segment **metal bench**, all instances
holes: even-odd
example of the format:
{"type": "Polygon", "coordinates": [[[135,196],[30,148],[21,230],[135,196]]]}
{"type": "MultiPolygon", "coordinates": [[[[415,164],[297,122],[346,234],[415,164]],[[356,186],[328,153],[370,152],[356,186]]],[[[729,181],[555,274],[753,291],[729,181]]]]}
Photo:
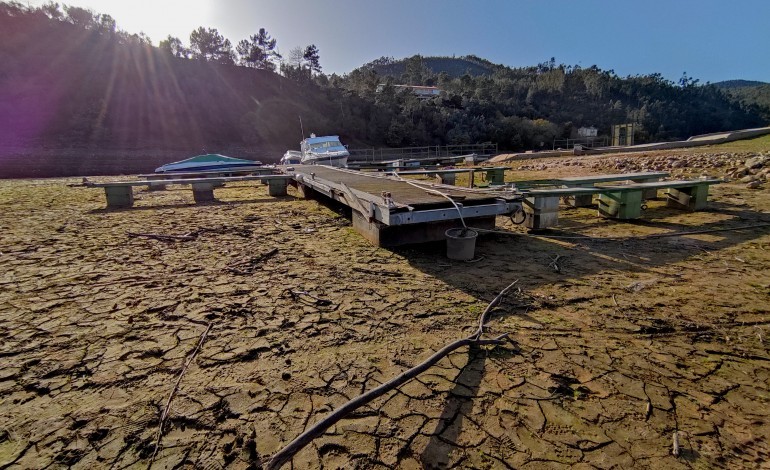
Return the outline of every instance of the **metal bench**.
{"type": "MultiPolygon", "coordinates": [[[[661,181],[660,180],[670,175],[666,172],[635,172],[637,173],[614,174],[582,176],[558,178],[554,180],[554,184],[569,187],[592,187],[598,184],[605,183],[625,181],[630,181],[634,183],[644,183],[661,181]]],[[[586,195],[577,195],[569,197],[567,203],[574,207],[580,207],[591,206],[593,199],[593,195],[588,194],[586,195]]],[[[658,196],[656,189],[649,189],[641,196],[645,199],[652,199],[658,196]]]]}
{"type": "Polygon", "coordinates": [[[721,179],[662,181],[611,186],[543,189],[526,190],[524,203],[525,219],[525,226],[530,229],[542,229],[558,225],[558,207],[560,198],[567,196],[588,196],[599,195],[598,215],[605,217],[624,220],[640,218],[645,193],[666,189],[667,206],[694,211],[701,210],[706,206],[709,185],[722,183],[721,179]]]}
{"type": "Polygon", "coordinates": [[[217,178],[239,176],[279,174],[277,170],[271,167],[256,166],[246,168],[200,171],[172,172],[166,172],[136,175],[142,180],[153,181],[148,187],[152,190],[163,190],[168,183],[162,180],[217,178]]]}
{"type": "MultiPolygon", "coordinates": [[[[268,195],[273,196],[286,196],[288,183],[293,177],[289,175],[255,175],[248,176],[213,178],[191,178],[185,179],[163,180],[163,184],[191,185],[194,199],[196,203],[210,202],[214,200],[213,189],[228,182],[245,181],[259,181],[268,183],[268,195]]],[[[133,186],[143,186],[152,187],[153,184],[157,184],[157,180],[137,180],[135,181],[128,181],[101,183],[85,183],[85,187],[99,187],[104,188],[107,201],[107,208],[128,208],[134,205],[133,186]]]]}

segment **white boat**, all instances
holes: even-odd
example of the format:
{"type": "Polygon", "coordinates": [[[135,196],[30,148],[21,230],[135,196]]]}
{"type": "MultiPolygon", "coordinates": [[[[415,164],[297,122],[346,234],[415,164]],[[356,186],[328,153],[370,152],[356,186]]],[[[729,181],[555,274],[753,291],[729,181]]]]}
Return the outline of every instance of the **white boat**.
{"type": "Polygon", "coordinates": [[[338,136],[326,136],[316,137],[314,133],[311,137],[304,139],[301,143],[301,164],[311,164],[324,165],[336,167],[346,167],[349,153],[346,147],[340,141],[338,136]]]}
{"type": "Polygon", "coordinates": [[[282,157],[279,163],[281,165],[296,165],[301,164],[302,157],[302,153],[298,151],[292,150],[288,150],[282,157]]]}
{"type": "Polygon", "coordinates": [[[262,166],[262,162],[235,158],[225,156],[218,154],[208,154],[193,157],[180,161],[167,164],[160,167],[155,170],[156,173],[173,172],[178,172],[182,171],[186,172],[203,171],[232,170],[245,170],[254,169],[262,166]]]}

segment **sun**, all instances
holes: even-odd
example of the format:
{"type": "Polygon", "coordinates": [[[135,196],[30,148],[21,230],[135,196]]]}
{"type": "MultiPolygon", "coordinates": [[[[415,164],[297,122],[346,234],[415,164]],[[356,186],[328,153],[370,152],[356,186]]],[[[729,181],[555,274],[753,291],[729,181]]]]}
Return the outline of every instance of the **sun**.
{"type": "MultiPolygon", "coordinates": [[[[92,10],[94,13],[110,15],[117,23],[118,28],[130,33],[137,33],[142,32],[149,36],[155,45],[170,35],[181,39],[186,42],[190,33],[199,26],[216,27],[213,23],[217,12],[216,2],[209,0],[134,0],[130,2],[111,0],[76,0],[65,4],[92,10]]],[[[41,6],[49,0],[33,0],[28,3],[32,6],[41,6]]]]}

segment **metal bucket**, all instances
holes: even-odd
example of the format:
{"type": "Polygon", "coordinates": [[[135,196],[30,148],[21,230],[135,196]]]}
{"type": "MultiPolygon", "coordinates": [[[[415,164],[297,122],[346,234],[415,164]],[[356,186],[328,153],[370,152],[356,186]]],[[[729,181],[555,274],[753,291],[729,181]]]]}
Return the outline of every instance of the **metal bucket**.
{"type": "Polygon", "coordinates": [[[478,233],[472,229],[453,228],[446,231],[445,234],[447,241],[447,256],[449,259],[466,261],[473,259],[475,252],[475,244],[478,233]]]}

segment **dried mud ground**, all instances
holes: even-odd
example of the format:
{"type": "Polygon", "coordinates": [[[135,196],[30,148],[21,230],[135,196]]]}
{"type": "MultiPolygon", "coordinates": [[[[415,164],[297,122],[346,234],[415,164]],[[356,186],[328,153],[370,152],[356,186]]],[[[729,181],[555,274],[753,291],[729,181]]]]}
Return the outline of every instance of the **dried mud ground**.
{"type": "MultiPolygon", "coordinates": [[[[517,290],[493,311],[488,335],[510,333],[511,343],[458,350],[429,371],[340,422],[294,457],[293,468],[754,468],[768,466],[770,425],[770,229],[763,227],[652,239],[642,235],[745,227],[770,222],[770,192],[727,183],[713,188],[708,211],[686,214],[653,200],[639,222],[627,223],[598,219],[593,208],[562,209],[558,235],[592,238],[551,238],[528,235],[505,218],[497,220],[502,233],[479,238],[474,263],[447,260],[442,243],[389,250],[373,247],[354,231],[345,217],[319,202],[295,197],[270,198],[262,185],[241,184],[216,190],[220,203],[195,206],[189,189],[138,192],[134,210],[107,211],[102,190],[66,187],[78,179],[0,180],[0,468],[147,468],[154,450],[161,415],[185,363],[210,325],[199,351],[181,377],[152,468],[256,468],[281,447],[341,403],[420,362],[448,342],[473,332],[480,311],[507,285],[518,278],[517,290]],[[127,236],[128,231],[193,236],[191,240],[171,242],[127,236]],[[679,456],[671,455],[675,431],[680,444],[679,456]]],[[[550,168],[554,174],[574,174],[575,167],[550,168]]]]}

